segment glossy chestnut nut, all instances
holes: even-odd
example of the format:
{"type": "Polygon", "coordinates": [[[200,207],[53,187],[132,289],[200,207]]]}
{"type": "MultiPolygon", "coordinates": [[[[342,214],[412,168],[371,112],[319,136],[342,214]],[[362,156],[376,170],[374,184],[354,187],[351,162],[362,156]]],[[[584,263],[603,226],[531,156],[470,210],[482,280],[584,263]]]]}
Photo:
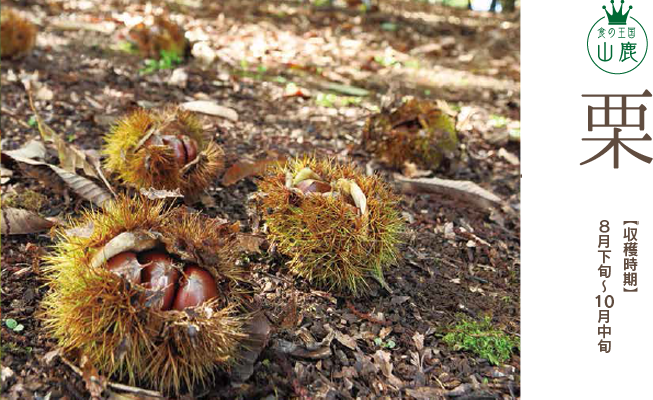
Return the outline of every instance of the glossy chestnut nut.
{"type": "Polygon", "coordinates": [[[218,293],[215,281],[209,272],[195,265],[189,265],[184,268],[184,276],[181,280],[179,286],[173,305],[173,309],[178,310],[182,310],[188,307],[194,307],[199,305],[210,299],[217,297],[218,293]]]}
{"type": "Polygon", "coordinates": [[[170,309],[174,301],[177,284],[180,274],[178,270],[174,267],[173,260],[166,254],[160,251],[152,251],[141,256],[141,260],[145,263],[142,273],[142,283],[146,288],[156,291],[163,290],[163,295],[157,306],[161,310],[165,311],[170,309]]]}
{"type": "Polygon", "coordinates": [[[294,186],[305,194],[314,193],[326,193],[332,191],[332,187],[328,183],[316,180],[311,179],[307,179],[299,182],[294,186]]]}
{"type": "Polygon", "coordinates": [[[198,150],[197,142],[188,136],[184,135],[180,137],[183,143],[186,154],[186,163],[189,163],[194,160],[197,156],[198,150]]]}
{"type": "Polygon", "coordinates": [[[153,135],[144,142],[145,146],[156,145],[170,147],[173,151],[175,160],[179,166],[183,166],[195,159],[197,156],[197,144],[195,140],[185,135],[153,135]]]}
{"type": "Polygon", "coordinates": [[[143,265],[138,261],[137,256],[134,252],[128,251],[126,252],[120,253],[111,258],[107,262],[107,268],[114,273],[124,278],[133,283],[141,283],[141,272],[143,265]]]}

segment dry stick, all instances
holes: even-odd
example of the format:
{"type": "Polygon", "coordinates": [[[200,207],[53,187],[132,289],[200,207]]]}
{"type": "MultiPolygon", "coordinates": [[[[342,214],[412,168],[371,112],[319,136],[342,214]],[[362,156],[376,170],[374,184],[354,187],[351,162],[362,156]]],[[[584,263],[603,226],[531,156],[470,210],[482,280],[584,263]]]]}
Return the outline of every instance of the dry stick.
{"type": "Polygon", "coordinates": [[[383,321],[371,316],[369,313],[364,313],[357,310],[355,308],[351,302],[347,301],[346,305],[352,312],[353,313],[360,318],[376,324],[381,324],[379,325],[387,326],[391,325],[391,321],[383,321]]]}
{"type": "Polygon", "coordinates": [[[32,127],[17,116],[11,112],[4,108],[3,107],[0,111],[1,114],[6,115],[13,119],[24,127],[28,129],[32,129],[32,127]]]}
{"type": "MultiPolygon", "coordinates": [[[[108,386],[114,389],[123,391],[139,395],[144,395],[152,397],[165,398],[161,393],[154,391],[131,386],[126,385],[109,381],[106,382],[108,386]]],[[[73,363],[66,358],[60,355],[61,360],[67,365],[76,373],[81,377],[83,377],[83,371],[73,363]]]]}

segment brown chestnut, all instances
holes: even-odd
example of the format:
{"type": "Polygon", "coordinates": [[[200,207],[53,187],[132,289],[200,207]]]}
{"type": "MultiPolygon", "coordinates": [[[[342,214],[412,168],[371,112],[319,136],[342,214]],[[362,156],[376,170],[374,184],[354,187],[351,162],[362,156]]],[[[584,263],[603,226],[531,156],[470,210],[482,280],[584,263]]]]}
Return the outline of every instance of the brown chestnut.
{"type": "Polygon", "coordinates": [[[187,162],[187,157],[186,150],[184,144],[178,136],[172,135],[153,135],[145,141],[144,145],[147,146],[155,145],[158,146],[166,146],[173,150],[174,158],[177,164],[181,166],[185,165],[187,162]]]}
{"type": "Polygon", "coordinates": [[[178,137],[182,140],[186,154],[186,163],[189,163],[194,160],[197,156],[198,149],[197,142],[193,139],[188,136],[182,135],[178,137]]]}
{"type": "Polygon", "coordinates": [[[314,193],[326,193],[332,191],[332,187],[328,183],[316,180],[311,179],[307,179],[299,182],[294,186],[305,194],[314,193]]]}
{"type": "Polygon", "coordinates": [[[184,277],[182,277],[173,305],[173,309],[178,310],[182,310],[188,307],[194,307],[199,305],[210,299],[217,297],[218,293],[215,281],[209,272],[195,265],[189,265],[184,268],[184,277]]]}
{"type": "Polygon", "coordinates": [[[166,254],[160,251],[152,251],[142,255],[141,260],[146,264],[143,269],[142,274],[142,284],[147,288],[156,291],[163,290],[163,295],[158,304],[158,308],[165,311],[170,309],[174,300],[177,284],[180,274],[178,270],[173,266],[173,260],[166,254]]]}
{"type": "Polygon", "coordinates": [[[133,283],[141,283],[141,271],[143,267],[139,262],[135,253],[130,251],[126,252],[120,253],[111,258],[107,262],[107,268],[114,273],[124,278],[133,283]]]}

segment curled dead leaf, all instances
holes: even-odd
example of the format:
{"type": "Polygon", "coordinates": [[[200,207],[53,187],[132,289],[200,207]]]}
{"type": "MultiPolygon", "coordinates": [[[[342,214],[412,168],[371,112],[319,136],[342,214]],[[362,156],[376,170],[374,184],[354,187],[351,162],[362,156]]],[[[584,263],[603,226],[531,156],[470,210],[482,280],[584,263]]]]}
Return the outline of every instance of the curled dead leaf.
{"type": "Polygon", "coordinates": [[[197,100],[184,103],[180,105],[181,108],[189,111],[196,112],[213,116],[218,116],[235,122],[239,120],[238,114],[236,111],[230,108],[219,105],[213,101],[201,100],[197,100]]]}
{"type": "Polygon", "coordinates": [[[2,208],[1,233],[3,235],[12,235],[36,233],[45,231],[51,228],[55,223],[33,212],[27,210],[12,208],[2,208]]]}
{"type": "Polygon", "coordinates": [[[158,241],[150,235],[143,232],[123,232],[112,239],[100,250],[95,254],[91,262],[91,267],[96,268],[101,266],[108,260],[118,254],[128,251],[132,251],[136,253],[152,249],[157,246],[158,241]]]}

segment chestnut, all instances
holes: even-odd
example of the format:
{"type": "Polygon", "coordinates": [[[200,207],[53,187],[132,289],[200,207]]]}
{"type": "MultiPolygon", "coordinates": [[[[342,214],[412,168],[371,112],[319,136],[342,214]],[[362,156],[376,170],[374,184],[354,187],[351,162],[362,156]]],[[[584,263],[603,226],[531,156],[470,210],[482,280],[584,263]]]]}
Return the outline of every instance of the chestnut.
{"type": "Polygon", "coordinates": [[[111,258],[107,262],[107,268],[114,273],[124,278],[133,283],[141,283],[141,271],[143,267],[139,262],[135,253],[127,250],[126,252],[120,253],[111,258]]]}
{"type": "Polygon", "coordinates": [[[209,272],[195,265],[189,265],[184,268],[184,275],[181,280],[173,305],[173,309],[178,310],[182,310],[188,307],[195,307],[210,299],[217,297],[218,293],[215,281],[209,272]]]}
{"type": "Polygon", "coordinates": [[[166,254],[160,251],[153,251],[141,255],[141,259],[145,264],[142,273],[142,283],[146,288],[157,291],[162,290],[164,294],[158,304],[159,309],[165,311],[171,308],[175,295],[177,284],[180,274],[173,264],[173,260],[166,254]]]}
{"type": "Polygon", "coordinates": [[[332,191],[332,187],[328,183],[316,180],[311,179],[307,179],[299,182],[294,186],[305,194],[314,193],[326,193],[332,191]]]}
{"type": "Polygon", "coordinates": [[[173,150],[175,160],[179,166],[183,166],[195,159],[197,156],[197,144],[195,140],[185,135],[153,135],[145,141],[145,145],[148,146],[152,145],[167,146],[173,150]]]}
{"type": "Polygon", "coordinates": [[[189,163],[194,160],[197,156],[198,149],[197,142],[193,139],[188,136],[182,135],[184,136],[179,136],[183,143],[186,154],[186,163],[189,163]]]}

